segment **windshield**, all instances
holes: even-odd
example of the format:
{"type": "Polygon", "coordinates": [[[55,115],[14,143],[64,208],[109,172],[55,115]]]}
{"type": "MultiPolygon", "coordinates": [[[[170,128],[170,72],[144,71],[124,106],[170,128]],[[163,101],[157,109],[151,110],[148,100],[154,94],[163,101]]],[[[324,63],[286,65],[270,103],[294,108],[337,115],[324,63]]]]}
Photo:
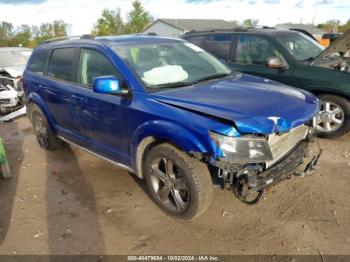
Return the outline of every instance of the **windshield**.
{"type": "Polygon", "coordinates": [[[324,47],[314,40],[307,36],[301,33],[289,33],[287,34],[283,34],[279,35],[276,37],[279,42],[283,44],[296,59],[300,61],[310,61],[319,56],[324,49],[324,47]]]}
{"type": "Polygon", "coordinates": [[[17,66],[22,66],[26,64],[32,52],[33,51],[22,50],[20,51],[0,51],[0,67],[17,66]]]}
{"type": "Polygon", "coordinates": [[[169,87],[177,87],[189,85],[198,82],[211,79],[223,77],[232,73],[228,68],[215,58],[200,48],[188,42],[164,42],[162,43],[144,43],[125,46],[116,46],[112,48],[124,61],[130,65],[142,80],[147,87],[153,89],[169,87]]]}

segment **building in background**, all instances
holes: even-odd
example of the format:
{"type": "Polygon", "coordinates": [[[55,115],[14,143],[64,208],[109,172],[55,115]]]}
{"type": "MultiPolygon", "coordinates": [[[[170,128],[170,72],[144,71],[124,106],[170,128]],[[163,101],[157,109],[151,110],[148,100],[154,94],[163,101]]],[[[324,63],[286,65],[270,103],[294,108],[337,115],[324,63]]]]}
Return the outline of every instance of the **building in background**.
{"type": "Polygon", "coordinates": [[[160,18],[153,23],[145,29],[144,33],[154,33],[160,36],[171,37],[178,37],[183,34],[190,31],[208,30],[215,29],[231,29],[238,26],[234,23],[223,20],[215,19],[166,19],[160,18]]]}
{"type": "Polygon", "coordinates": [[[284,24],[279,24],[275,26],[274,27],[278,29],[297,29],[306,31],[312,35],[319,41],[321,40],[323,35],[325,32],[321,29],[311,24],[300,24],[286,23],[284,24]]]}

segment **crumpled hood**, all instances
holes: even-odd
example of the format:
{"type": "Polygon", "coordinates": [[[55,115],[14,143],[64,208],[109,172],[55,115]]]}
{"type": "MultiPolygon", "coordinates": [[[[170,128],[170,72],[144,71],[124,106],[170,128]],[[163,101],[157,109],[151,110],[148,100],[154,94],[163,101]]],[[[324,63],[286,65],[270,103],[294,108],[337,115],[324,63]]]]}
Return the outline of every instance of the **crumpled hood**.
{"type": "Polygon", "coordinates": [[[23,73],[25,68],[25,65],[22,65],[18,66],[13,66],[1,67],[0,65],[0,73],[3,72],[7,72],[11,77],[15,78],[21,76],[22,76],[23,73]]]}
{"type": "Polygon", "coordinates": [[[217,81],[205,83],[198,85],[153,93],[152,97],[158,101],[163,103],[187,110],[209,115],[226,120],[233,121],[241,133],[251,133],[268,134],[276,132],[283,132],[309,121],[312,117],[316,115],[319,109],[319,100],[313,95],[305,91],[288,87],[273,81],[249,75],[239,74],[236,76],[217,81]]]}
{"type": "Polygon", "coordinates": [[[349,57],[350,55],[350,29],[346,32],[339,38],[335,41],[320,54],[320,55],[311,63],[315,65],[321,63],[322,63],[322,59],[335,53],[339,53],[343,55],[345,57],[349,57]]]}

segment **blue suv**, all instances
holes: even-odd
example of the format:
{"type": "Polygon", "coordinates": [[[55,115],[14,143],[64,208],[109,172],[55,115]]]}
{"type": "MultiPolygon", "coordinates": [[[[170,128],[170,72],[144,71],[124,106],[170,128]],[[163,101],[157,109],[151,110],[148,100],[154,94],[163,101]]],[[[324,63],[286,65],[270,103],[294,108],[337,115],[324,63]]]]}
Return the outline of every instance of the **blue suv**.
{"type": "Polygon", "coordinates": [[[313,120],[320,107],[319,100],[309,92],[288,87],[266,79],[233,72],[211,55],[200,48],[184,40],[139,35],[137,36],[107,37],[84,39],[64,39],[49,41],[35,49],[28,63],[23,79],[29,118],[32,123],[40,146],[47,150],[57,149],[67,142],[116,164],[146,181],[150,198],[166,213],[182,219],[190,219],[202,214],[211,203],[213,195],[213,181],[219,181],[223,187],[230,189],[239,199],[248,204],[257,203],[265,189],[296,173],[300,174],[311,170],[318,160],[319,152],[314,150],[313,120]]]}

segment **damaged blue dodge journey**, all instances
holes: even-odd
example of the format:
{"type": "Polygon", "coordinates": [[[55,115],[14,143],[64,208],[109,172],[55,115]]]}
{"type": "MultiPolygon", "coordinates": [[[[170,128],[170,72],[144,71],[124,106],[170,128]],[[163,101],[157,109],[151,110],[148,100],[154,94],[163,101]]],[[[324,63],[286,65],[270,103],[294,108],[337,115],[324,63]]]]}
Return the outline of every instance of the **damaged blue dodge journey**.
{"type": "Polygon", "coordinates": [[[77,39],[67,38],[50,40],[34,50],[24,74],[24,86],[29,117],[33,125],[37,139],[41,147],[47,150],[57,149],[63,145],[63,141],[101,157],[133,173],[138,177],[145,180],[151,199],[168,214],[183,219],[191,219],[201,214],[210,206],[213,195],[213,184],[220,184],[231,191],[242,201],[248,204],[256,203],[267,188],[294,174],[303,174],[311,171],[318,161],[320,150],[314,144],[314,117],[319,111],[319,100],[308,92],[290,87],[265,79],[233,72],[211,55],[187,41],[146,35],[94,38],[87,36],[77,39]]]}

